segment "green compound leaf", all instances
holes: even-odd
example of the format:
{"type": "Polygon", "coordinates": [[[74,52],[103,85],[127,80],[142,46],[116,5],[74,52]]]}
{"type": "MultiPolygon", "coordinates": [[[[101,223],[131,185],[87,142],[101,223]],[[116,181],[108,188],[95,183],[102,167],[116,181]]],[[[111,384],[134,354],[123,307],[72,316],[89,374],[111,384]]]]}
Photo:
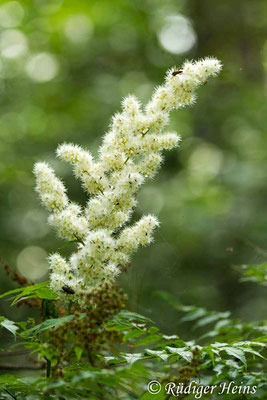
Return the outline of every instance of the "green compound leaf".
{"type": "Polygon", "coordinates": [[[29,298],[38,297],[42,299],[54,300],[58,297],[56,293],[49,287],[50,283],[51,282],[48,281],[28,286],[27,287],[14,289],[10,291],[4,293],[0,295],[0,299],[7,296],[16,295],[14,299],[13,300],[12,305],[16,304],[17,303],[22,300],[29,298]]]}
{"type": "Polygon", "coordinates": [[[69,315],[62,317],[53,319],[49,319],[40,324],[39,324],[28,330],[23,333],[24,336],[34,336],[48,329],[55,328],[59,327],[59,326],[69,322],[74,318],[74,315],[69,315]]]}

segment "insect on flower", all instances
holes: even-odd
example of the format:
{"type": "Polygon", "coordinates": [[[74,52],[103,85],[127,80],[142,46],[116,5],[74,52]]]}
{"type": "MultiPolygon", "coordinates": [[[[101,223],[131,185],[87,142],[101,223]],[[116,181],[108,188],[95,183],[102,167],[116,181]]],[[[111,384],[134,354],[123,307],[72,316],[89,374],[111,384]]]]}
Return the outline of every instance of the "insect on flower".
{"type": "Polygon", "coordinates": [[[68,286],[66,285],[62,287],[62,289],[65,293],[70,294],[75,294],[74,290],[68,286]]]}
{"type": "Polygon", "coordinates": [[[177,69],[173,71],[172,74],[174,76],[175,76],[182,73],[184,71],[181,69],[177,69]]]}

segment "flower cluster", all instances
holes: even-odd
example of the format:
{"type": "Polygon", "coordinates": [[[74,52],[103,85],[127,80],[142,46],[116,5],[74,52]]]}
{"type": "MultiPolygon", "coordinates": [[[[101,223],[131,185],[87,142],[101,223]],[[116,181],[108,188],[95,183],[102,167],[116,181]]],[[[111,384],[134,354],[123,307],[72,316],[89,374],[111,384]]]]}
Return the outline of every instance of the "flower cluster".
{"type": "Polygon", "coordinates": [[[198,86],[205,83],[210,76],[216,76],[221,68],[220,62],[212,57],[196,62],[185,62],[181,69],[172,68],[167,73],[165,83],[156,89],[151,100],[143,110],[135,96],[127,96],[122,103],[122,112],[115,115],[112,120],[109,132],[105,135],[99,151],[98,160],[94,160],[91,154],[77,145],[64,143],[57,148],[57,156],[72,165],[76,178],[80,179],[83,187],[90,196],[87,204],[84,209],[68,199],[64,185],[55,175],[53,170],[45,163],[37,163],[34,168],[37,182],[36,188],[43,203],[51,213],[49,223],[54,226],[61,238],[77,242],[77,251],[67,260],[57,253],[50,256],[51,278],[51,287],[64,298],[72,297],[78,299],[103,283],[112,280],[129,260],[131,254],[141,245],[146,245],[152,241],[153,230],[159,224],[155,216],[149,215],[142,218],[134,225],[125,227],[136,204],[136,193],[145,180],[154,176],[161,164],[163,150],[169,150],[179,145],[180,137],[175,133],[163,133],[164,128],[168,123],[170,110],[195,103],[195,91],[198,86]]]}

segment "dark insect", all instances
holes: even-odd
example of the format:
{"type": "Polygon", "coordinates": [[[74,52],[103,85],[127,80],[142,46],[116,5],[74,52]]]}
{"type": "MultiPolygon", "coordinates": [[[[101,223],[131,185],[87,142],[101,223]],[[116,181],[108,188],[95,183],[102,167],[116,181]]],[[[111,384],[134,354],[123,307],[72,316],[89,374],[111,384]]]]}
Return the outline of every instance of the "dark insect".
{"type": "Polygon", "coordinates": [[[181,69],[177,69],[173,71],[172,74],[174,76],[175,76],[182,73],[184,71],[181,69]]]}
{"type": "Polygon", "coordinates": [[[65,293],[70,294],[74,294],[75,293],[73,289],[66,285],[62,287],[62,289],[65,293]]]}

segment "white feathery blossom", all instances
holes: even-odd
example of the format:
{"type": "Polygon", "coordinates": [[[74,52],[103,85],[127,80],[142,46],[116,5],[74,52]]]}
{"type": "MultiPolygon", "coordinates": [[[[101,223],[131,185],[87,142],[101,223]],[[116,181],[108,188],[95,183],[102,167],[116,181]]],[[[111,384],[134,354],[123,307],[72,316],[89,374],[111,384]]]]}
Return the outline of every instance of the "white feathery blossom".
{"type": "Polygon", "coordinates": [[[84,188],[90,195],[89,201],[84,209],[78,205],[69,201],[63,184],[55,175],[53,170],[45,163],[37,163],[34,168],[37,183],[36,188],[43,203],[50,210],[49,223],[54,226],[61,238],[77,242],[77,250],[66,260],[57,253],[53,254],[49,257],[51,286],[62,298],[81,301],[82,294],[90,292],[107,280],[112,280],[119,274],[121,269],[130,259],[131,254],[141,245],[148,245],[153,239],[153,231],[159,224],[157,217],[150,215],[144,216],[132,226],[126,226],[136,205],[136,193],[145,180],[154,176],[163,161],[162,152],[177,147],[180,141],[180,136],[172,132],[163,132],[164,127],[168,124],[170,111],[194,103],[196,98],[195,92],[198,86],[205,84],[208,78],[217,75],[221,69],[221,63],[212,57],[195,62],[186,61],[180,69],[172,68],[167,72],[164,84],[156,89],[151,100],[143,111],[141,105],[135,96],[127,96],[122,103],[122,112],[116,114],[112,119],[109,131],[104,136],[98,159],[94,160],[90,153],[77,145],[64,143],[57,148],[57,156],[72,165],[76,178],[80,179],[84,188]]]}
{"type": "Polygon", "coordinates": [[[44,162],[37,162],[34,167],[34,173],[37,181],[36,190],[39,194],[42,202],[47,208],[50,211],[61,210],[65,208],[68,204],[69,200],[66,194],[66,189],[63,183],[56,177],[54,172],[52,168],[48,164],[44,162]]]}
{"type": "Polygon", "coordinates": [[[71,144],[63,144],[57,148],[57,155],[63,160],[72,164],[74,168],[75,176],[81,180],[85,189],[90,193],[95,194],[102,191],[107,184],[107,179],[105,178],[104,171],[100,163],[94,163],[91,154],[87,151],[83,150],[80,146],[71,144]]]}
{"type": "Polygon", "coordinates": [[[88,222],[86,218],[82,214],[82,210],[80,206],[71,202],[65,209],[59,212],[52,213],[48,219],[49,224],[55,227],[58,233],[59,237],[66,239],[70,241],[82,241],[86,235],[88,231],[88,222]]]}
{"type": "Polygon", "coordinates": [[[119,237],[117,241],[117,246],[123,253],[128,254],[136,251],[140,244],[145,245],[149,244],[152,240],[152,235],[153,231],[159,224],[158,220],[153,216],[149,215],[144,217],[131,227],[124,229],[119,237]]]}

